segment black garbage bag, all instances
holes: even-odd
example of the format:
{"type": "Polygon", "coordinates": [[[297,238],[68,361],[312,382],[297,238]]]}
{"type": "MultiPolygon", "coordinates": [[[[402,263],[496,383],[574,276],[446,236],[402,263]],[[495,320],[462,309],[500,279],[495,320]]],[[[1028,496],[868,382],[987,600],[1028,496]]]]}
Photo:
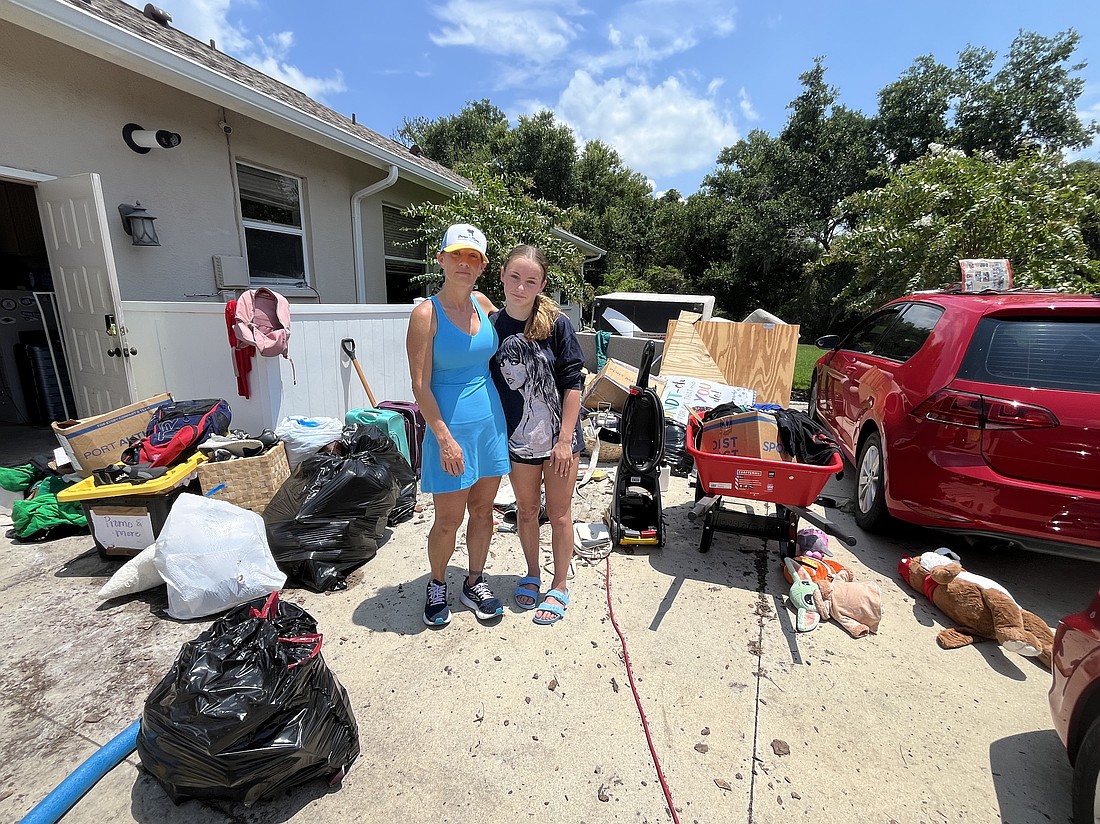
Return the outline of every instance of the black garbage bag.
{"type": "Polygon", "coordinates": [[[673,419],[666,417],[664,429],[665,449],[664,462],[670,469],[671,474],[680,477],[688,477],[694,467],[694,460],[688,452],[686,446],[686,426],[673,419]]]}
{"type": "Polygon", "coordinates": [[[319,592],[346,588],[346,575],[373,558],[401,495],[405,495],[409,515],[415,503],[415,473],[388,435],[377,426],[359,424],[345,427],[339,440],[301,462],[268,504],[263,514],[269,545],[277,565],[290,577],[290,582],[319,592]],[[405,491],[412,484],[411,494],[405,491]]]}
{"type": "Polygon", "coordinates": [[[360,753],[358,731],[347,692],[319,654],[322,640],[313,617],[299,606],[279,600],[278,592],[233,609],[196,638],[184,644],[170,671],[146,699],[136,746],[143,767],[158,781],[176,804],[189,799],[222,799],[250,804],[320,777],[336,784],[360,753]]]}

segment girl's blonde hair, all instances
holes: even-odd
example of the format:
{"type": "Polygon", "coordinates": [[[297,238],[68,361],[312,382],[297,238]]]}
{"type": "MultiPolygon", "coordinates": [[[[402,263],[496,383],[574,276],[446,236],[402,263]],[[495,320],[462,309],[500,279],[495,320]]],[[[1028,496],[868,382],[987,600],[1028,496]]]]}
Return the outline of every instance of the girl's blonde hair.
{"type": "MultiPolygon", "coordinates": [[[[544,340],[550,336],[557,318],[561,311],[557,304],[540,292],[535,299],[531,315],[527,320],[524,330],[524,337],[530,340],[544,340]]],[[[512,249],[508,254],[502,267],[506,270],[513,260],[524,259],[534,262],[541,270],[544,283],[548,280],[549,263],[543,252],[537,246],[522,244],[512,249]]]]}

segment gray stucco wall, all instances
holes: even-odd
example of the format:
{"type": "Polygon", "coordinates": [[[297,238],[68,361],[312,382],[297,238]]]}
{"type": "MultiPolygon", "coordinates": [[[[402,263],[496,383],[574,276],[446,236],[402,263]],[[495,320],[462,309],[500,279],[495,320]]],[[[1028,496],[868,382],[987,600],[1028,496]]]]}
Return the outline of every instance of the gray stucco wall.
{"type": "MultiPolygon", "coordinates": [[[[233,172],[237,160],[304,178],[308,254],[313,283],[326,303],[355,303],[351,194],[385,177],[385,170],[341,155],[81,52],[5,23],[0,31],[0,165],[59,177],[90,172],[100,174],[123,300],[169,300],[208,299],[216,294],[211,256],[244,254],[233,172]],[[123,230],[116,206],[137,200],[156,216],[161,248],[135,248],[123,230]],[[181,146],[137,155],[123,143],[122,128],[131,121],[150,129],[167,129],[182,134],[181,146]],[[218,124],[223,118],[234,127],[227,139],[218,124]]],[[[366,302],[386,302],[382,245],[381,204],[403,205],[441,196],[402,179],[396,185],[362,203],[367,291],[366,302]]]]}

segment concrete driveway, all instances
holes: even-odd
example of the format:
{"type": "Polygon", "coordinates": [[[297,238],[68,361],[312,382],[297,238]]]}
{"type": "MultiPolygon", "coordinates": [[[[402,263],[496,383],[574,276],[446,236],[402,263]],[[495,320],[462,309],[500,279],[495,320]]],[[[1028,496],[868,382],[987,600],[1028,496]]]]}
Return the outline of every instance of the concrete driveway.
{"type": "MultiPolygon", "coordinates": [[[[669,798],[682,822],[1015,822],[1069,822],[1070,769],[1050,721],[1046,700],[1051,675],[1034,661],[1005,653],[992,643],[946,652],[935,645],[946,617],[895,578],[897,558],[940,546],[937,535],[908,527],[887,538],[863,535],[841,511],[829,515],[859,537],[858,547],[832,549],[862,579],[881,583],[885,610],[879,635],[855,640],[832,622],[808,634],[794,634],[775,543],[721,534],[708,554],[697,552],[701,528],[687,520],[693,490],[676,477],[664,499],[668,542],[662,550],[612,554],[607,562],[576,565],[567,617],[557,627],[538,627],[509,601],[503,621],[483,626],[456,599],[464,556],[456,553],[450,574],[453,621],[445,630],[428,630],[419,620],[426,577],[424,547],[431,511],[395,528],[375,558],[351,577],[348,590],[324,595],[290,589],[284,596],[311,611],[325,636],[324,658],[350,692],[363,752],[338,791],[317,783],[253,806],[191,801],[176,807],[133,755],[104,778],[65,817],[72,822],[470,822],[476,821],[667,822],[669,798]],[[645,722],[633,695],[627,655],[645,722]]],[[[164,588],[101,604],[95,594],[112,570],[85,535],[38,545],[0,539],[5,558],[0,609],[8,634],[5,666],[0,669],[0,820],[18,820],[89,755],[140,716],[144,699],[172,664],[181,644],[209,626],[209,621],[179,622],[166,617],[164,588]]],[[[1000,581],[1027,607],[1051,623],[1086,604],[1097,587],[1097,565],[1023,553],[970,554],[966,567],[1000,581]]],[[[515,535],[495,536],[488,574],[499,595],[508,596],[522,568],[515,535]]],[[[611,493],[607,480],[588,485],[577,498],[577,519],[599,520],[611,493]]],[[[851,497],[851,472],[824,490],[840,499],[851,497]]]]}

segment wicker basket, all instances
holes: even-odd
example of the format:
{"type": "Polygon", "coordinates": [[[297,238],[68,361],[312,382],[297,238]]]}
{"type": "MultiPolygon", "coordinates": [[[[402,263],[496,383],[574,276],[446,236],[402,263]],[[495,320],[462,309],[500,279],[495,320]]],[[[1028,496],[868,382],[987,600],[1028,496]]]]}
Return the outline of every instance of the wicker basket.
{"type": "MultiPolygon", "coordinates": [[[[607,442],[601,442],[597,463],[615,463],[619,461],[621,456],[621,445],[607,442]]],[[[584,438],[585,448],[584,450],[587,455],[591,455],[596,446],[596,437],[588,432],[584,432],[584,438]]]]}
{"type": "Polygon", "coordinates": [[[291,475],[284,445],[280,441],[276,446],[260,456],[249,458],[236,458],[224,461],[201,463],[198,468],[198,477],[204,494],[221,484],[225,484],[224,488],[210,496],[262,514],[267,505],[282,484],[291,475]]]}

